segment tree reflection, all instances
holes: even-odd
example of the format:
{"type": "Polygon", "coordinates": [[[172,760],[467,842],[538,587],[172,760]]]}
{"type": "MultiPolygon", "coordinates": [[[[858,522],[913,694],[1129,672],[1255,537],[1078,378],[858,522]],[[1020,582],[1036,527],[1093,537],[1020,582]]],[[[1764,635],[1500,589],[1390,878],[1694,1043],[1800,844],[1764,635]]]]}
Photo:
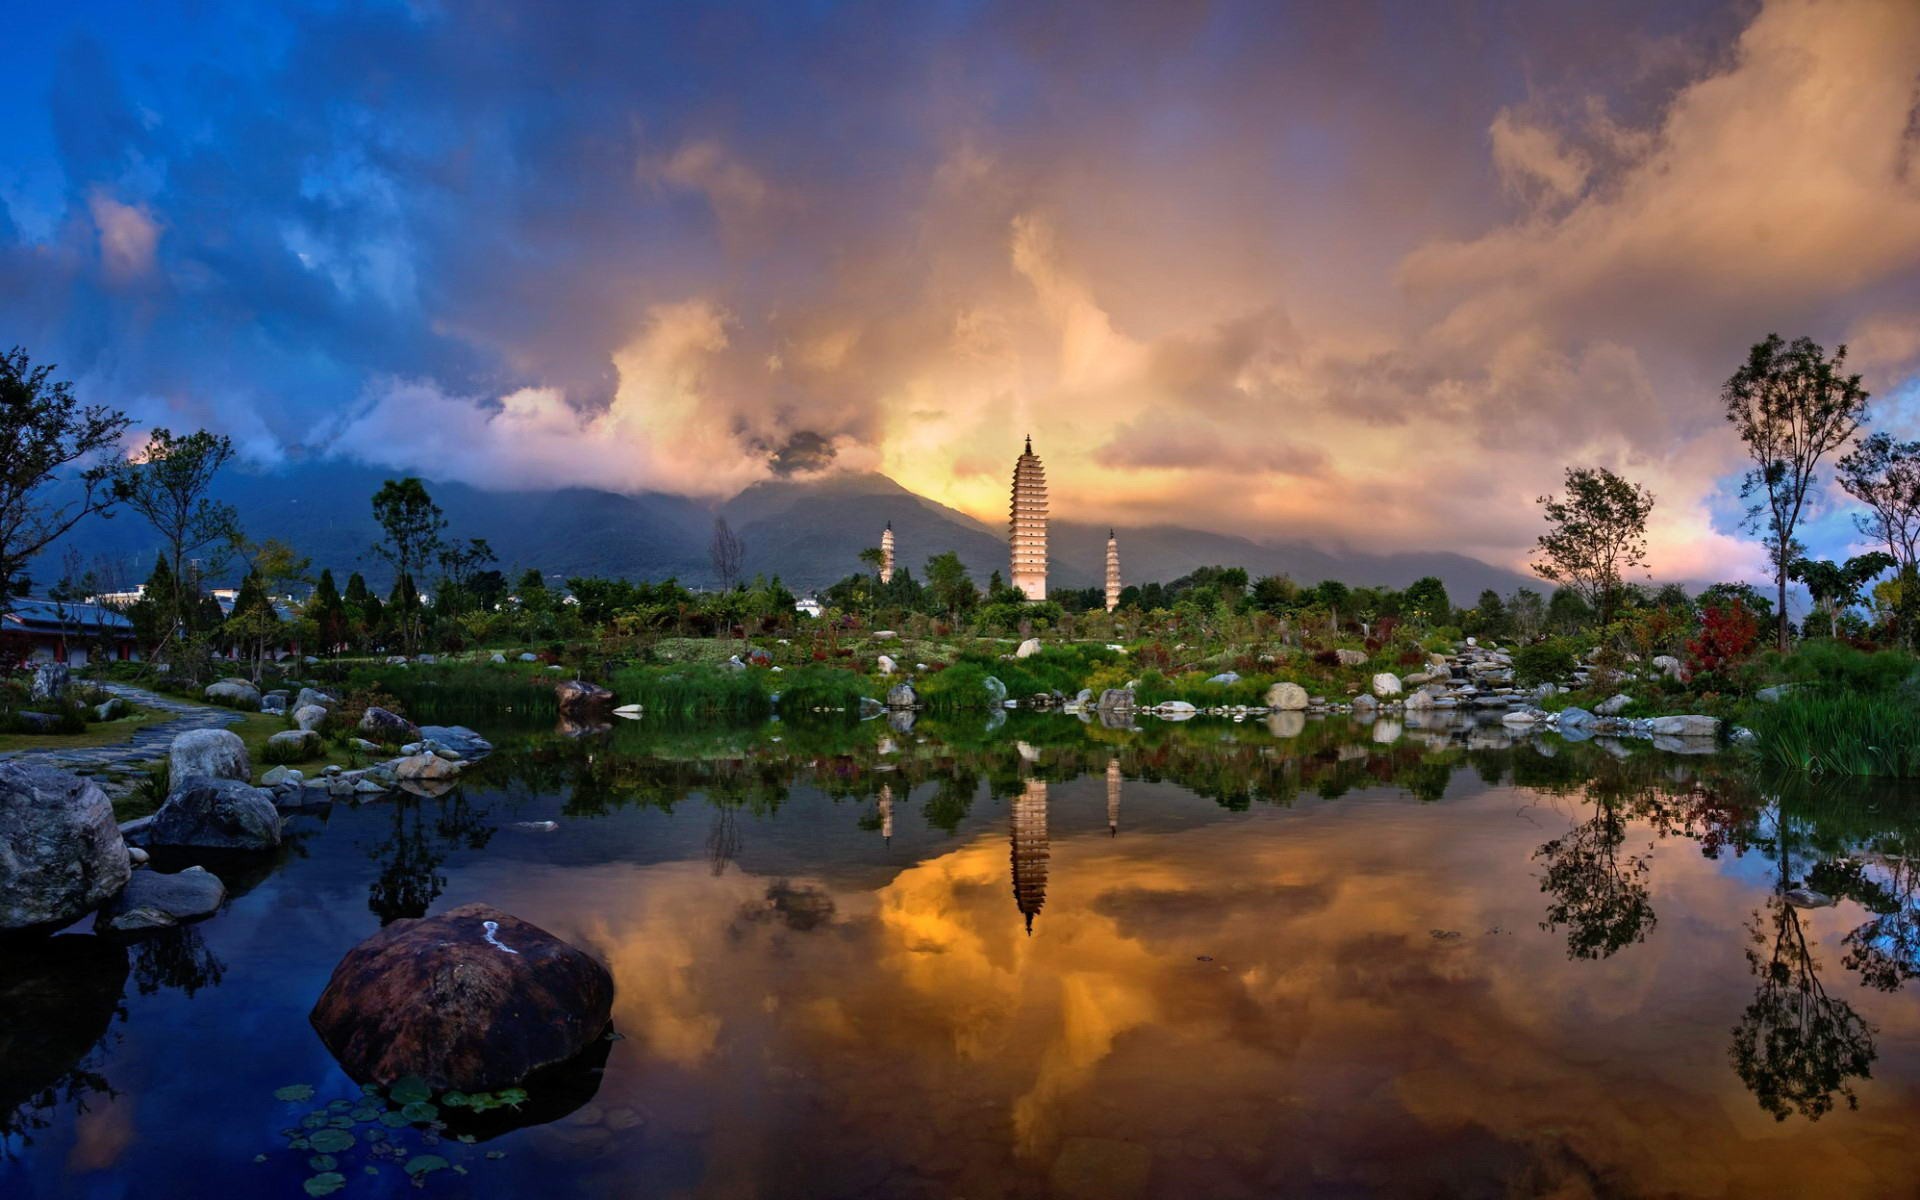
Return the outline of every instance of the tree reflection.
{"type": "Polygon", "coordinates": [[[716,877],[721,875],[738,854],[742,841],[736,808],[723,804],[716,807],[705,843],[706,854],[711,874],[716,877]]]}
{"type": "Polygon", "coordinates": [[[423,917],[448,882],[439,869],[453,848],[484,849],[498,828],[487,819],[487,810],[475,808],[460,790],[439,799],[433,820],[429,822],[423,800],[393,802],[393,823],[388,837],[370,853],[382,869],[369,886],[368,908],[377,915],[383,926],[397,919],[423,917]]]}
{"type": "Polygon", "coordinates": [[[1818,967],[1795,907],[1781,894],[1766,902],[1772,930],[1771,945],[1759,913],[1750,927],[1754,945],[1747,951],[1750,965],[1761,983],[1735,1030],[1731,1054],[1737,1072],[1764,1109],[1782,1121],[1795,1111],[1813,1121],[1832,1109],[1836,1092],[1852,1109],[1858,1105],[1850,1080],[1867,1077],[1876,1053],[1871,1027],[1846,1002],[1828,995],[1817,976],[1818,967]]]}
{"type": "Polygon", "coordinates": [[[113,1022],[125,1019],[123,997],[128,971],[127,953],[121,943],[95,936],[63,935],[40,944],[7,950],[0,978],[0,1160],[13,1155],[15,1144],[32,1144],[35,1133],[51,1126],[55,1111],[70,1107],[84,1113],[96,1094],[112,1098],[114,1092],[102,1070],[113,1022]]]}
{"type": "Polygon", "coordinates": [[[1642,942],[1657,922],[1647,883],[1649,865],[1645,856],[1620,857],[1628,823],[1619,805],[1609,797],[1596,801],[1594,815],[1561,837],[1542,844],[1533,857],[1546,865],[1540,889],[1553,898],[1541,927],[1553,932],[1565,927],[1570,959],[1605,959],[1631,944],[1642,942]]]}
{"type": "Polygon", "coordinates": [[[1847,887],[1832,889],[1833,894],[1847,894],[1875,914],[1871,920],[1848,933],[1843,939],[1846,952],[1842,965],[1857,973],[1866,985],[1889,993],[1920,974],[1920,868],[1903,855],[1885,861],[1885,880],[1868,877],[1863,864],[1847,864],[1855,878],[1846,881],[1847,887]]]}
{"type": "Polygon", "coordinates": [[[180,927],[156,932],[141,939],[132,948],[132,976],[140,994],[144,996],[170,989],[182,991],[190,998],[203,988],[218,986],[226,975],[226,965],[207,945],[198,928],[180,927]]]}

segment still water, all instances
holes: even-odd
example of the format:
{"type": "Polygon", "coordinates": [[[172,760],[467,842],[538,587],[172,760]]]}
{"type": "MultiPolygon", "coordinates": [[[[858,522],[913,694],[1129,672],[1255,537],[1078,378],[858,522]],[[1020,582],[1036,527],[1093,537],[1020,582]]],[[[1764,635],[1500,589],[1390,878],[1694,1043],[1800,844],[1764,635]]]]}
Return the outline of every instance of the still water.
{"type": "Polygon", "coordinates": [[[412,1195],[406,1156],[439,1158],[417,1188],[441,1196],[1859,1196],[1912,1194],[1920,1155],[1920,1006],[1907,977],[1920,967],[1920,883],[1906,854],[1914,826],[1899,795],[1790,792],[1742,777],[1726,759],[1542,739],[1516,742],[1497,728],[1197,723],[1127,731],[1020,713],[1002,725],[688,731],[634,725],[570,736],[501,714],[468,720],[502,747],[453,792],[297,816],[278,860],[227,874],[228,909],[193,928],[123,947],[78,931],[0,963],[0,1196],[302,1196],[317,1166],[288,1140],[359,1099],[306,1020],[340,955],[388,920],[485,900],[600,954],[616,976],[615,1038],[567,1085],[486,1126],[394,1130],[390,1154],[364,1133],[331,1163],[344,1197],[412,1195]]]}

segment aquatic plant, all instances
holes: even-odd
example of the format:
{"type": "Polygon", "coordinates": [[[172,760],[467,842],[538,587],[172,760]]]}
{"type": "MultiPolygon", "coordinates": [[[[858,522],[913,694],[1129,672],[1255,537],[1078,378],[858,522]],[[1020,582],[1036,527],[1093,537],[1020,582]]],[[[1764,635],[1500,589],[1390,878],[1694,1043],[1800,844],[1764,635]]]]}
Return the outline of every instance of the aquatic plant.
{"type": "Polygon", "coordinates": [[[717,670],[711,668],[631,667],[616,671],[608,684],[620,704],[640,704],[649,720],[700,719],[746,720],[763,718],[773,712],[770,681],[782,678],[757,669],[717,670]]]}
{"type": "Polygon", "coordinates": [[[1876,776],[1895,778],[1920,778],[1920,717],[1910,700],[1895,692],[1872,694],[1825,688],[1802,688],[1757,711],[1751,724],[1763,760],[1778,768],[1811,775],[1876,776]]]}

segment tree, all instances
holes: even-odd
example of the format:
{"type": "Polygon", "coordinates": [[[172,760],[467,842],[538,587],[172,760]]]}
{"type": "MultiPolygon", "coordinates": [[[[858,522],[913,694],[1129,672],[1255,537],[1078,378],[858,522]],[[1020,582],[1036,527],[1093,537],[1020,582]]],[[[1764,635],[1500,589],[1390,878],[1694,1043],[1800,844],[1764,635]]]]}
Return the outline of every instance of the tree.
{"type": "Polygon", "coordinates": [[[384,540],[374,546],[374,552],[393,566],[396,572],[394,597],[403,599],[400,607],[389,605],[408,654],[413,653],[424,633],[424,608],[419,602],[415,581],[441,547],[446,521],[440,508],[434,503],[421,480],[409,477],[399,480],[386,480],[372,499],[373,514],[384,532],[384,540]]]}
{"type": "Polygon", "coordinates": [[[52,366],[34,366],[23,349],[16,347],[0,355],[0,616],[10,610],[12,598],[24,594],[30,585],[25,569],[32,560],[88,514],[105,511],[112,502],[111,467],[103,464],[81,470],[79,495],[56,500],[49,489],[68,468],[112,447],[128,429],[128,417],[104,406],[79,406],[69,382],[51,379],[52,366]]]}
{"type": "Polygon", "coordinates": [[[977,599],[977,593],[964,565],[955,552],[949,551],[929,558],[926,565],[927,585],[936,603],[954,619],[972,607],[977,599]]]}
{"type": "Polygon", "coordinates": [[[731,528],[724,517],[716,517],[709,548],[711,569],[722,590],[731,591],[740,580],[745,559],[745,543],[731,528]]]}
{"type": "Polygon", "coordinates": [[[1403,615],[1415,621],[1430,625],[1447,624],[1451,619],[1452,607],[1443,582],[1436,577],[1429,576],[1418,579],[1403,592],[1400,598],[1400,607],[1403,615]]]}
{"type": "Polygon", "coordinates": [[[1620,594],[1623,571],[1644,565],[1647,547],[1644,531],[1655,499],[1644,486],[1634,484],[1604,468],[1567,468],[1565,475],[1565,494],[1560,497],[1539,497],[1550,530],[1538,538],[1539,559],[1530,565],[1539,576],[1574,590],[1589,607],[1597,609],[1602,627],[1610,622],[1620,594]]]}
{"type": "Polygon", "coordinates": [[[303,615],[314,623],[320,648],[327,654],[337,654],[340,646],[347,639],[349,624],[345,604],[338,591],[330,569],[323,569],[314,590],[303,611],[303,615]]]}
{"type": "Polygon", "coordinates": [[[1896,611],[1899,634],[1910,646],[1920,643],[1920,441],[1897,443],[1883,431],[1866,438],[1838,462],[1840,483],[1845,490],[1869,510],[1854,516],[1856,527],[1867,536],[1882,543],[1896,566],[1899,602],[1896,611]]]}
{"type": "Polygon", "coordinates": [[[177,623],[192,627],[197,617],[189,598],[198,598],[201,571],[218,571],[240,537],[238,514],[231,505],[208,498],[213,479],[234,454],[229,438],[202,430],[177,438],[165,427],[153,429],[143,450],[117,468],[113,485],[115,498],[142,516],[161,536],[174,590],[162,619],[168,637],[177,623]]]}
{"type": "Polygon", "coordinates": [[[1789,344],[1774,333],[1751,349],[1748,360],[1727,380],[1722,396],[1727,416],[1747,448],[1753,467],[1743,476],[1742,497],[1753,501],[1747,513],[1747,528],[1762,532],[1774,567],[1778,602],[1776,637],[1780,651],[1788,649],[1786,593],[1795,535],[1806,509],[1820,460],[1852,437],[1868,417],[1868,395],[1858,374],[1844,374],[1847,349],[1843,344],[1829,360],[1820,346],[1804,336],[1789,344]]]}
{"type": "Polygon", "coordinates": [[[880,546],[873,546],[862,549],[858,555],[858,560],[863,564],[870,567],[877,578],[885,566],[885,551],[880,546]]]}
{"type": "Polygon", "coordinates": [[[1789,566],[1790,577],[1806,586],[1818,613],[1825,617],[1830,632],[1839,614],[1859,603],[1864,586],[1876,576],[1895,565],[1895,560],[1888,553],[1872,551],[1865,554],[1848,558],[1843,564],[1800,557],[1789,566]]]}
{"type": "Polygon", "coordinates": [[[1529,588],[1519,588],[1506,598],[1505,607],[1515,633],[1523,639],[1530,639],[1544,628],[1547,618],[1547,602],[1537,591],[1529,588]]]}

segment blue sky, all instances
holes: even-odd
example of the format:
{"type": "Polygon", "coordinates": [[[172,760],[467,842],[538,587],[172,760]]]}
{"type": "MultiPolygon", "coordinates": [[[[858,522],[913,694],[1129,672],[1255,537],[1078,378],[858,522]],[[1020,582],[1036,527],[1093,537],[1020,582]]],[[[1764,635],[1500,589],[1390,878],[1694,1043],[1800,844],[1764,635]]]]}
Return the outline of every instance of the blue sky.
{"type": "MultiPolygon", "coordinates": [[[[18,343],[143,424],[223,429],[259,464],[335,456],[509,489],[567,483],[717,496],[794,469],[882,470],[930,496],[988,516],[1001,507],[1010,447],[1031,430],[1053,473],[1063,515],[1164,521],[1387,550],[1438,545],[1518,565],[1538,529],[1534,500],[1568,464],[1607,464],[1657,491],[1656,571],[1695,579],[1755,571],[1725,495],[1739,456],[1717,412],[1717,384],[1765,332],[1851,342],[1892,430],[1913,436],[1920,341],[1920,204],[1911,72],[1920,15],[1896,0],[1823,9],[1809,1],[1535,4],[547,4],[543,3],[18,5],[0,61],[0,342],[18,343]]],[[[1810,533],[1816,550],[1843,551],[1848,522],[1830,513],[1810,533]]]]}

